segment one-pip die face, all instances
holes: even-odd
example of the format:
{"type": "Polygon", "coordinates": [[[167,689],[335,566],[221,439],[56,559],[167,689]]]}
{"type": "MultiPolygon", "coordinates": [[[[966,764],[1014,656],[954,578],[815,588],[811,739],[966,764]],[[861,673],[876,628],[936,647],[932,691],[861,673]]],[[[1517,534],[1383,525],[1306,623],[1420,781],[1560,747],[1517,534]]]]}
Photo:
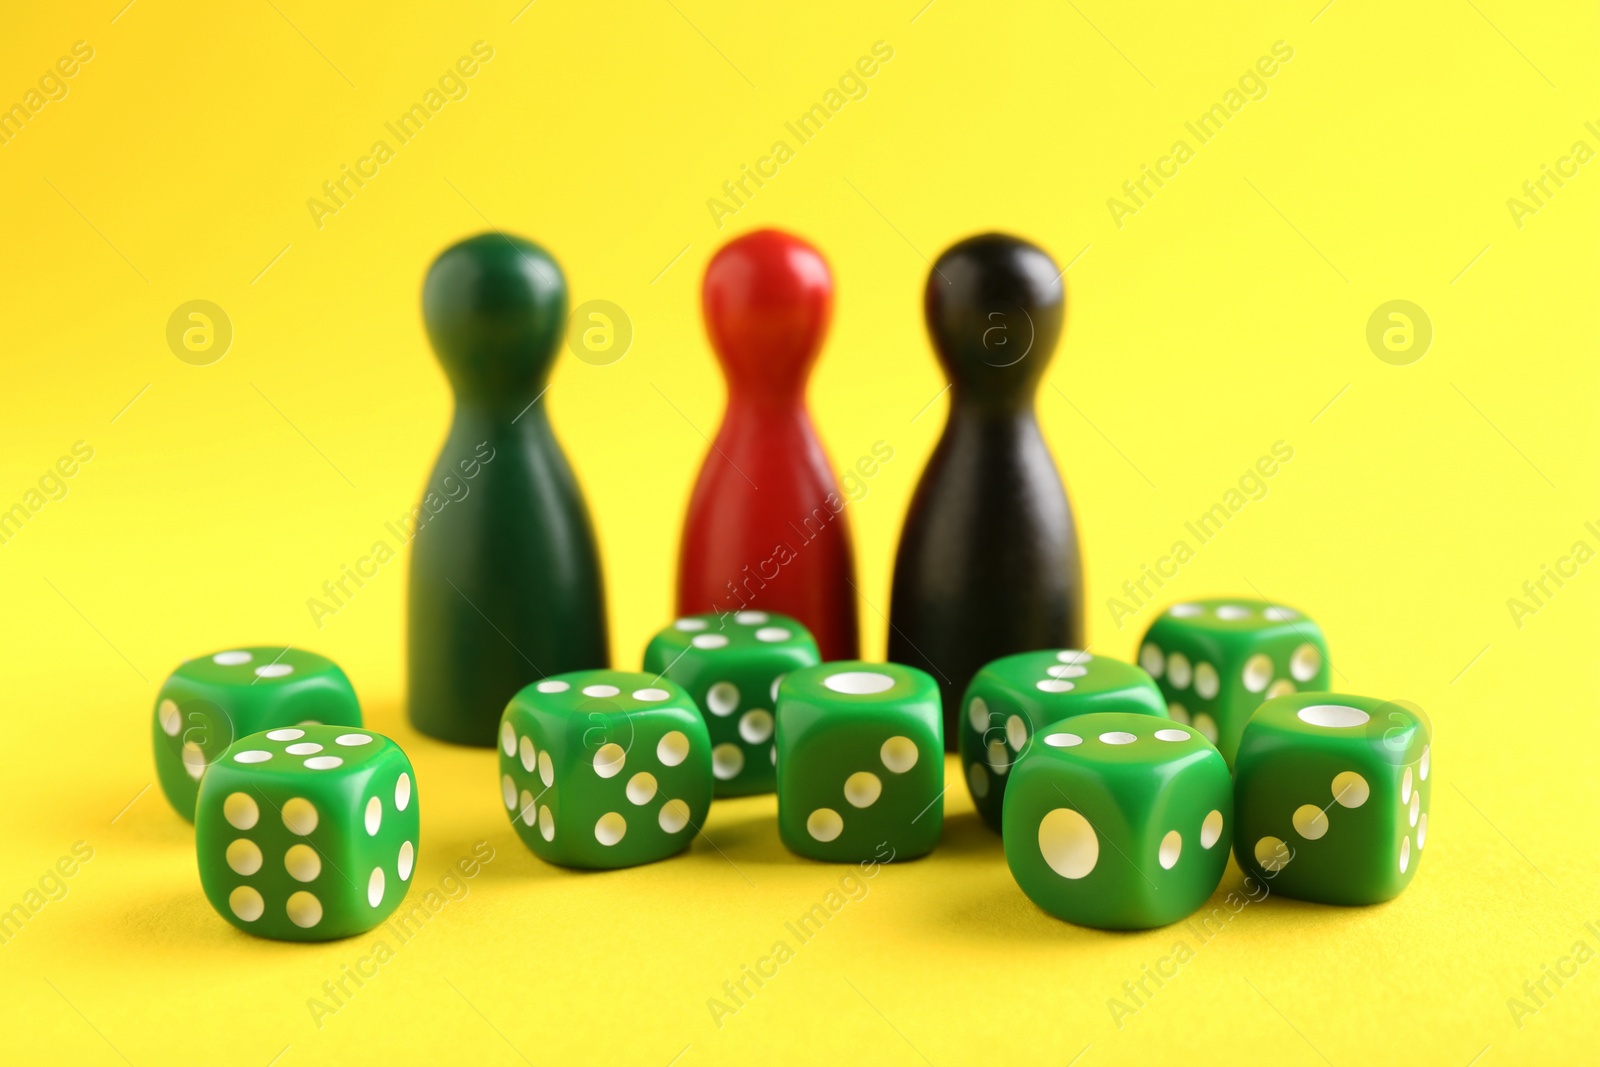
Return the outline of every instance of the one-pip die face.
{"type": "Polygon", "coordinates": [[[1415,875],[1427,837],[1432,781],[1431,735],[1427,721],[1413,707],[1368,697],[1328,693],[1304,693],[1270,700],[1257,711],[1244,731],[1235,763],[1237,820],[1234,852],[1241,868],[1287,896],[1333,904],[1369,904],[1399,895],[1415,875]]]}
{"type": "Polygon", "coordinates": [[[1081,925],[1115,929],[1139,929],[1165,925],[1193,912],[1216,889],[1226,866],[1233,820],[1232,783],[1225,763],[1214,747],[1194,729],[1143,714],[1099,713],[1070,718],[1046,726],[1012,770],[1004,799],[1003,838],[1006,858],[1017,883],[1034,902],[1053,915],[1081,925]]]}
{"type": "Polygon", "coordinates": [[[711,747],[704,720],[687,691],[674,683],[649,673],[594,670],[555,675],[523,688],[505,708],[499,733],[501,797],[518,835],[535,854],[548,862],[577,868],[617,868],[660,860],[686,849],[705,820],[712,796],[711,747]]]}
{"type": "Polygon", "coordinates": [[[418,800],[410,761],[394,742],[369,730],[312,725],[275,729],[241,738],[203,775],[196,811],[196,843],[202,887],[216,911],[238,928],[265,938],[307,941],[346,937],[375,927],[397,907],[407,891],[415,865],[419,836],[418,800]]]}

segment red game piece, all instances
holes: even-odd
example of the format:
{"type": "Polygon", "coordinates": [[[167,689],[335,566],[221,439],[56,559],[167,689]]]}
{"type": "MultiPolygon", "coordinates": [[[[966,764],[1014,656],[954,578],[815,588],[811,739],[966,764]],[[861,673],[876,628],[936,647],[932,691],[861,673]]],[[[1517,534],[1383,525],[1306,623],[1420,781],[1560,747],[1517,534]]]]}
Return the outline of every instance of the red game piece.
{"type": "Polygon", "coordinates": [[[854,659],[859,655],[853,560],[843,498],[805,407],[805,386],[831,317],[832,281],[828,266],[817,250],[795,236],[764,229],[732,240],[713,257],[704,275],[702,307],[708,333],[729,385],[726,413],[691,496],[680,553],[678,608],[681,615],[711,612],[768,611],[794,616],[813,632],[824,660],[854,659]]]}

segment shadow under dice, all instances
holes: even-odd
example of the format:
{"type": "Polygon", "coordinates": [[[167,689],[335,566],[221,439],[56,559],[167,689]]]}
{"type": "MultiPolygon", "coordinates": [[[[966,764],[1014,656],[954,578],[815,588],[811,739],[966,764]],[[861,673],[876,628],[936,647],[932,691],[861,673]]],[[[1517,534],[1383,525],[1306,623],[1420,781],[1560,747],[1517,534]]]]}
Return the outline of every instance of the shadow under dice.
{"type": "Polygon", "coordinates": [[[790,617],[758,611],[741,611],[726,617],[712,614],[684,617],[655,635],[645,651],[643,671],[670,679],[688,691],[704,715],[711,742],[716,796],[734,796],[773,791],[776,781],[776,745],[773,738],[777,682],[785,673],[820,663],[817,645],[806,627],[790,617]]]}
{"type": "Polygon", "coordinates": [[[1216,889],[1226,868],[1233,817],[1232,783],[1224,760],[1210,742],[1192,729],[1139,714],[1096,713],[1049,724],[1015,766],[1004,797],[1003,848],[1013,876],[1026,895],[1047,912],[1080,925],[1112,929],[1140,929],[1166,925],[1194,912],[1216,889]]]}
{"type": "Polygon", "coordinates": [[[685,849],[704,822],[712,796],[711,745],[704,720],[687,691],[673,682],[647,673],[593,670],[555,675],[521,689],[506,707],[500,727],[501,796],[517,834],[536,855],[548,862],[576,868],[618,868],[661,860],[685,849]]]}
{"type": "Polygon", "coordinates": [[[202,887],[213,907],[233,925],[250,933],[274,939],[310,941],[347,937],[376,927],[399,905],[411,881],[419,838],[418,804],[410,762],[396,743],[368,730],[311,725],[279,728],[241,738],[207,772],[201,781],[196,812],[196,843],[202,887]]]}
{"type": "Polygon", "coordinates": [[[1265,601],[1231,598],[1188,602],[1172,606],[1153,622],[1142,640],[1138,659],[1141,667],[1156,679],[1174,721],[1191,725],[1216,745],[1231,768],[1241,735],[1253,711],[1265,700],[1295,692],[1326,690],[1328,683],[1328,651],[1319,627],[1300,611],[1265,601]]]}
{"type": "Polygon", "coordinates": [[[1399,894],[1414,877],[1426,839],[1431,792],[1431,734],[1426,718],[1409,705],[1329,692],[1280,697],[1262,705],[1246,727],[1236,761],[1236,857],[1241,869],[1266,881],[1274,892],[1305,900],[1348,905],[1382,902],[1399,894]]]}
{"type": "Polygon", "coordinates": [[[262,646],[223,651],[185,661],[166,679],[156,699],[152,730],[157,776],[168,801],[185,820],[194,821],[200,779],[208,766],[216,762],[238,738],[273,728],[312,724],[362,726],[361,712],[353,688],[342,670],[329,659],[311,652],[278,646],[262,646]]]}
{"type": "Polygon", "coordinates": [[[790,850],[813,859],[840,862],[915,858],[934,849],[942,829],[944,752],[942,710],[938,684],[925,672],[896,663],[830,662],[788,674],[779,685],[777,723],[778,818],[781,839],[790,850]]]}
{"type": "Polygon", "coordinates": [[[1072,716],[1113,711],[1167,717],[1167,705],[1154,681],[1141,669],[1119,661],[1075,650],[1047,650],[1010,655],[990,662],[975,675],[963,699],[964,713],[959,716],[959,749],[969,791],[982,818],[997,832],[1001,830],[1003,803],[1008,771],[1044,726],[1072,716]]]}

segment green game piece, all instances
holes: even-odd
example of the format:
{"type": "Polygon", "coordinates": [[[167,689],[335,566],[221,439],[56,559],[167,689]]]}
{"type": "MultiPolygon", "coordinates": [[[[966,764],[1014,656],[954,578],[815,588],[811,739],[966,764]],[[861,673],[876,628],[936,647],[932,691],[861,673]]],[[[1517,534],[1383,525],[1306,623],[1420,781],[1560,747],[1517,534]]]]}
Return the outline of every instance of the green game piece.
{"type": "Polygon", "coordinates": [[[1226,868],[1233,815],[1232,785],[1225,762],[1212,744],[1194,730],[1142,714],[1102,713],[1078,716],[1048,725],[1013,767],[1004,797],[1003,846],[1012,875],[1028,897],[1049,913],[1080,925],[1110,929],[1143,929],[1169,924],[1195,911],[1214,892],[1226,868]]]}
{"type": "Polygon", "coordinates": [[[607,666],[609,659],[602,575],[594,534],[581,491],[551,426],[547,381],[565,330],[567,290],[559,264],[536,244],[507,234],[485,232],[443,251],[428,272],[422,295],[427,334],[456,396],[448,437],[406,529],[412,548],[408,612],[408,712],[418,731],[447,741],[490,747],[507,700],[543,674],[607,666]]]}
{"type": "Polygon", "coordinates": [[[1001,831],[1003,803],[1008,771],[1043,726],[1076,715],[1116,711],[1167,718],[1167,705],[1155,683],[1144,670],[1110,658],[1076,650],[1045,650],[1002,657],[982,667],[966,690],[958,722],[961,762],[965,765],[967,785],[980,816],[997,832],[1001,831]]]}
{"type": "Polygon", "coordinates": [[[938,684],[926,672],[898,664],[839,660],[792,672],[778,685],[777,766],[778,821],[781,839],[790,850],[808,858],[838,862],[906,860],[928,853],[937,845],[942,827],[944,778],[942,713],[938,684]]]}
{"type": "Polygon", "coordinates": [[[369,730],[312,725],[274,729],[239,738],[202,778],[196,812],[196,844],[201,883],[209,902],[228,922],[249,933],[278,940],[318,941],[350,936],[374,928],[394,911],[406,894],[413,872],[419,836],[418,800],[411,763],[396,743],[369,730]]]}
{"type": "Polygon", "coordinates": [[[224,651],[184,661],[166,680],[156,698],[152,730],[157,777],[170,804],[185,819],[193,823],[201,776],[239,737],[278,727],[315,724],[361,727],[362,716],[354,690],[342,670],[330,660],[312,652],[280,646],[258,646],[224,651]]]}
{"type": "Polygon", "coordinates": [[[703,718],[687,691],[673,682],[648,673],[593,670],[554,676],[521,689],[506,707],[500,726],[501,795],[514,827],[526,845],[546,862],[577,868],[619,868],[661,860],[687,848],[705,820],[712,796],[711,744],[703,718]]]}
{"type": "Polygon", "coordinates": [[[1430,760],[1431,731],[1425,716],[1412,706],[1365,697],[1326,693],[1304,693],[1272,699],[1258,709],[1245,729],[1235,762],[1236,858],[1245,872],[1270,881],[1273,891],[1304,900],[1347,905],[1376,903],[1398,895],[1415,875],[1426,838],[1431,795],[1430,760]]]}
{"type": "Polygon", "coordinates": [[[1191,724],[1220,750],[1231,768],[1238,743],[1250,715],[1264,700],[1298,691],[1319,691],[1328,688],[1328,649],[1318,626],[1300,611],[1265,601],[1230,598],[1181,603],[1171,607],[1152,623],[1141,644],[1138,664],[1156,680],[1175,721],[1191,724]]]}
{"type": "Polygon", "coordinates": [[[644,672],[668,678],[688,690],[704,714],[711,741],[715,792],[718,797],[770,792],[776,787],[776,745],[773,739],[777,683],[786,673],[820,663],[818,648],[810,632],[792,617],[757,611],[741,611],[728,616],[710,614],[685,617],[654,635],[645,651],[644,672]]]}

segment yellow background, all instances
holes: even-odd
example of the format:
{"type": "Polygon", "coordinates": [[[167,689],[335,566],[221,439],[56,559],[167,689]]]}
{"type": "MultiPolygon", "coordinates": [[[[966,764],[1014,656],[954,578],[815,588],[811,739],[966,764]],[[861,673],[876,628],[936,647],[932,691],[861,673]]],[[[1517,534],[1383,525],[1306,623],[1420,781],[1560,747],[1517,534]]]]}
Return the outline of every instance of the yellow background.
{"type": "Polygon", "coordinates": [[[400,4],[97,2],[8,10],[0,40],[0,101],[9,105],[80,39],[95,55],[0,153],[4,221],[0,507],[16,502],[79,439],[95,456],[0,552],[0,633],[8,713],[0,758],[0,908],[11,907],[79,840],[95,854],[0,952],[0,1047],[14,1063],[620,1062],[1143,1063],[1167,1053],[1300,1064],[1567,1062],[1592,1059],[1600,963],[1588,962],[1519,1027],[1506,1004],[1600,922],[1594,687],[1599,566],[1590,563],[1518,627],[1505,602],[1581,539],[1596,547],[1595,260],[1600,164],[1590,163],[1519,228],[1505,203],[1599,121],[1592,5],[1346,0],[1216,5],[923,1],[753,5],[699,1],[400,4]],[[633,349],[610,367],[562,358],[547,400],[601,531],[616,663],[629,666],[669,614],[678,522],[723,397],[697,316],[699,275],[722,240],[763,224],[803,233],[827,254],[837,278],[837,317],[811,389],[812,410],[838,468],[885,440],[897,453],[852,506],[868,655],[881,654],[892,555],[904,508],[945,413],[918,308],[929,259],[966,234],[997,227],[1036,239],[1069,269],[1069,327],[1038,401],[1085,543],[1091,648],[1127,657],[1151,611],[1116,627],[1105,603],[1279,439],[1295,459],[1161,593],[1162,600],[1254,591],[1308,609],[1329,635],[1339,688],[1419,702],[1436,728],[1433,828],[1413,886],[1390,905],[1346,910],[1268,899],[1203,946],[1185,927],[1117,936],[1058,923],[1026,902],[953,776],[943,846],[927,860],[883,870],[737,1014],[714,1026],[706,1004],[847,873],[793,859],[777,844],[771,797],[721,804],[685,859],[603,875],[568,874],[536,862],[507,827],[489,754],[418,738],[401,708],[405,562],[394,561],[319,630],[305,603],[417,499],[449,418],[449,395],[419,327],[423,270],[446,244],[492,225],[536,238],[564,264],[573,302],[606,298],[632,318],[633,349]],[[182,657],[255,641],[303,644],[345,666],[375,727],[397,736],[417,764],[424,830],[412,899],[485,840],[496,858],[320,1030],[306,1001],[369,951],[372,936],[312,947],[250,940],[212,914],[198,889],[189,830],[150,789],[149,711],[161,679],[182,657]],[[720,231],[705,203],[881,39],[895,57],[720,231]],[[305,204],[480,39],[495,57],[320,230],[305,204]],[[1295,56],[1120,229],[1105,204],[1281,39],[1295,56]],[[219,303],[236,330],[230,352],[211,367],[180,363],[164,342],[168,315],[191,298],[219,303]],[[1365,343],[1368,315],[1397,297],[1425,308],[1436,337],[1419,363],[1388,366],[1365,343]],[[1182,939],[1195,956],[1119,1029],[1106,1004],[1182,939]]]}

